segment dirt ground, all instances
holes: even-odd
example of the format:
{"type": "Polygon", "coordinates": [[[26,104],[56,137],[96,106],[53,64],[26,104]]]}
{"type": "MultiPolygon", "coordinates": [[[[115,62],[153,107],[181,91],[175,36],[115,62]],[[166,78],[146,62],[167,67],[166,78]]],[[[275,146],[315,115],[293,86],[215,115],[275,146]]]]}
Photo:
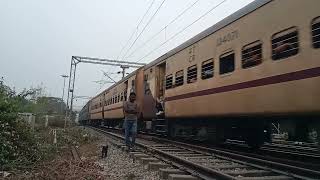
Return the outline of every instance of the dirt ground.
{"type": "Polygon", "coordinates": [[[12,174],[2,179],[24,179],[29,180],[33,179],[54,180],[80,180],[95,179],[119,180],[125,179],[132,180],[155,180],[160,179],[157,173],[149,171],[139,163],[132,160],[127,153],[112,145],[111,141],[103,135],[85,127],[85,129],[78,127],[82,132],[82,136],[86,136],[90,137],[88,141],[84,143],[75,143],[67,145],[58,152],[54,158],[49,161],[39,163],[30,169],[14,172],[9,172],[12,174]],[[71,146],[75,146],[79,154],[81,160],[75,160],[71,151],[71,146]],[[108,153],[106,158],[101,157],[102,145],[108,145],[108,153]]]}

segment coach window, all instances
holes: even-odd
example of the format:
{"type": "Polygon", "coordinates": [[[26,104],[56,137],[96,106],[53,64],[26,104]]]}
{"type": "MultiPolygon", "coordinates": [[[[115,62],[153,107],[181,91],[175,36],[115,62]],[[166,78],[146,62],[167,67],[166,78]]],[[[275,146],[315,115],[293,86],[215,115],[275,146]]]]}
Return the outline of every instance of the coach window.
{"type": "Polygon", "coordinates": [[[194,65],[190,67],[187,69],[187,83],[193,83],[197,81],[197,65],[194,65]]]}
{"type": "Polygon", "coordinates": [[[262,45],[261,41],[256,41],[254,42],[244,46],[242,49],[242,68],[248,68],[259,65],[262,61],[262,45]]]}
{"type": "Polygon", "coordinates": [[[175,79],[175,86],[179,86],[183,85],[184,81],[184,74],[183,70],[179,70],[181,71],[176,72],[175,79]]]}
{"type": "Polygon", "coordinates": [[[220,74],[224,74],[233,72],[235,69],[235,56],[233,51],[226,53],[220,56],[220,74]]]}
{"type": "Polygon", "coordinates": [[[120,102],[120,94],[118,94],[118,99],[117,97],[118,101],[116,102],[120,102]]]}
{"type": "Polygon", "coordinates": [[[312,23],[312,33],[313,47],[316,48],[320,48],[320,17],[318,17],[314,19],[312,23]]]}
{"type": "Polygon", "coordinates": [[[299,49],[298,38],[298,32],[297,28],[293,27],[275,34],[272,37],[272,59],[275,60],[279,60],[284,59],[288,57],[293,56],[297,54],[299,49]]]}
{"type": "Polygon", "coordinates": [[[120,94],[121,98],[120,102],[121,101],[122,102],[124,98],[123,97],[123,92],[121,92],[121,96],[120,94]]]}
{"type": "Polygon", "coordinates": [[[166,89],[169,89],[173,87],[173,78],[172,73],[170,76],[169,74],[166,78],[166,89]]]}
{"type": "Polygon", "coordinates": [[[132,80],[131,85],[132,83],[132,88],[136,87],[135,86],[135,80],[132,80]]]}
{"type": "Polygon", "coordinates": [[[127,91],[124,91],[124,101],[128,100],[127,99],[127,91]]]}
{"type": "Polygon", "coordinates": [[[211,78],[214,76],[214,66],[213,59],[211,59],[204,61],[202,64],[202,70],[201,75],[202,79],[206,79],[211,78]]]}

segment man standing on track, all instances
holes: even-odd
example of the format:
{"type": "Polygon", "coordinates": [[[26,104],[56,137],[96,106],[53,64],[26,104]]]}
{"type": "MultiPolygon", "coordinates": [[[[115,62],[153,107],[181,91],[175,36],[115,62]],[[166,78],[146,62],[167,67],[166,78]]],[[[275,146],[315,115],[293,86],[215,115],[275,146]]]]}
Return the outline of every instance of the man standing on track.
{"type": "Polygon", "coordinates": [[[128,150],[133,149],[134,144],[137,131],[137,122],[139,109],[138,105],[135,100],[136,100],[136,94],[133,92],[131,92],[129,96],[129,101],[125,101],[123,105],[124,114],[125,118],[124,122],[125,130],[125,142],[128,148],[128,150]]]}

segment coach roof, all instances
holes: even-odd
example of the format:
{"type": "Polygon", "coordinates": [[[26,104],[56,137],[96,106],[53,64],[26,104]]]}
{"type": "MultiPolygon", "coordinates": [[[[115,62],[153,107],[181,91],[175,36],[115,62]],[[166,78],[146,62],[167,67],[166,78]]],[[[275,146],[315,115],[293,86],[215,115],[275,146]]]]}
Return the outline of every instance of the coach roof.
{"type": "Polygon", "coordinates": [[[234,22],[239,19],[247,15],[261,7],[272,1],[273,0],[256,0],[251,3],[232,14],[224,19],[198,34],[177,47],[166,53],[150,63],[145,66],[146,69],[157,64],[179,52],[193,44],[205,38],[223,28],[234,22]]]}

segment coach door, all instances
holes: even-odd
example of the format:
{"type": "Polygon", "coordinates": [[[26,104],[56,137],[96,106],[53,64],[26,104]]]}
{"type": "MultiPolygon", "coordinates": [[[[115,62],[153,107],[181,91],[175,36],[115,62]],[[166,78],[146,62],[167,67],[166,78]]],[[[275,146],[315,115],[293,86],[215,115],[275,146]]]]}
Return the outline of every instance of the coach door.
{"type": "Polygon", "coordinates": [[[156,79],[157,83],[156,81],[156,95],[157,99],[163,99],[164,97],[164,86],[165,76],[166,64],[165,62],[157,66],[156,71],[157,74],[156,79]]]}

